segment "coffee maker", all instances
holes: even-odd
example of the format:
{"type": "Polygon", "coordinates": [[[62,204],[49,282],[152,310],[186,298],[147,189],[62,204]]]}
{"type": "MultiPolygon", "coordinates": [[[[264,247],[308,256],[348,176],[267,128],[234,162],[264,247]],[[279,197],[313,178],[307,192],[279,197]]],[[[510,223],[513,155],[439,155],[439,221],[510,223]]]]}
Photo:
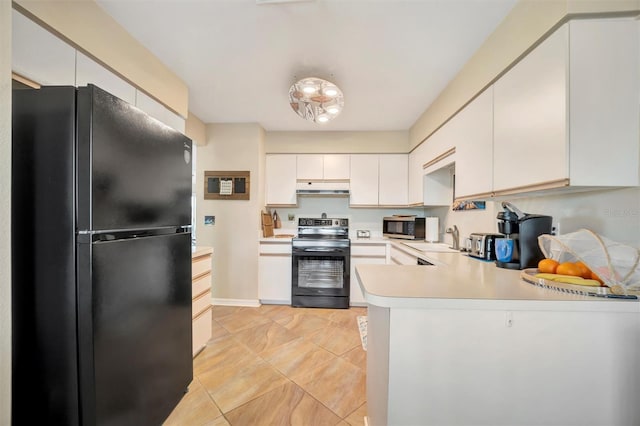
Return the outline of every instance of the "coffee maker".
{"type": "Polygon", "coordinates": [[[495,261],[498,267],[510,269],[521,269],[537,267],[538,262],[544,258],[538,244],[538,236],[545,234],[550,234],[552,229],[552,216],[530,214],[524,213],[508,202],[502,202],[503,211],[499,212],[497,216],[498,222],[498,231],[506,237],[514,240],[512,256],[510,262],[505,262],[495,261]]]}

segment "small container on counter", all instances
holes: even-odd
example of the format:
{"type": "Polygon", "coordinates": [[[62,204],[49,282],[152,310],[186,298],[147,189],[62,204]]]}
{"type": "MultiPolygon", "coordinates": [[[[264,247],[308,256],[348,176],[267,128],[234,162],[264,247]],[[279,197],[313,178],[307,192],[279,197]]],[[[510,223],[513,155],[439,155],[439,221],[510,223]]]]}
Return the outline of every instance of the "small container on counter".
{"type": "Polygon", "coordinates": [[[276,211],[274,209],[273,219],[274,229],[278,229],[282,226],[280,218],[276,211]]]}

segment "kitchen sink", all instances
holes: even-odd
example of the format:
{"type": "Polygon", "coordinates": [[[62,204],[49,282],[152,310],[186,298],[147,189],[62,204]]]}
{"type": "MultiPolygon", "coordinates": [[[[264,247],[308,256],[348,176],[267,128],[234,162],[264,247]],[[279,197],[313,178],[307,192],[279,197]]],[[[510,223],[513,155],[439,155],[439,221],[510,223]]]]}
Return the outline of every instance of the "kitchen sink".
{"type": "Polygon", "coordinates": [[[442,243],[415,242],[402,242],[407,246],[420,251],[425,252],[448,252],[455,253],[459,251],[453,249],[446,244],[442,243]]]}

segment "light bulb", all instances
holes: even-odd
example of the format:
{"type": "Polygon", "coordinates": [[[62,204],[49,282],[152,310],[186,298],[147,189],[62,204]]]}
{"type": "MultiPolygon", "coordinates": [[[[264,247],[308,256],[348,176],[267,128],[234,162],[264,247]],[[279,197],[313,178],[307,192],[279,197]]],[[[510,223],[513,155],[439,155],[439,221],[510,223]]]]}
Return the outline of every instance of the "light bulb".
{"type": "Polygon", "coordinates": [[[332,87],[324,90],[324,94],[328,96],[333,97],[337,95],[337,93],[338,93],[336,88],[332,88],[332,87]]]}
{"type": "Polygon", "coordinates": [[[312,80],[304,82],[302,89],[303,92],[309,94],[314,93],[318,91],[318,87],[312,80]]]}
{"type": "Polygon", "coordinates": [[[320,115],[317,117],[317,121],[323,123],[329,121],[329,117],[325,115],[320,115]]]}
{"type": "Polygon", "coordinates": [[[336,105],[331,105],[333,106],[330,106],[325,110],[329,113],[334,115],[339,113],[340,112],[340,108],[336,105]]]}

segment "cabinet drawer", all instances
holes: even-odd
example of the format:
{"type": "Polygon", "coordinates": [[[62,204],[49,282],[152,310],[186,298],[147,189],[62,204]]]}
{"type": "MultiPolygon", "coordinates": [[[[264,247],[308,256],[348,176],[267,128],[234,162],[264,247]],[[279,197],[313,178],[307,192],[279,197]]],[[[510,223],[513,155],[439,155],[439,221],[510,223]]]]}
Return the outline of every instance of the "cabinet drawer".
{"type": "Polygon", "coordinates": [[[193,300],[192,305],[192,314],[194,318],[206,309],[211,307],[211,292],[209,291],[204,293],[198,297],[193,300]]]}
{"type": "Polygon", "coordinates": [[[386,256],[386,243],[376,244],[364,244],[360,245],[352,243],[351,248],[351,255],[359,257],[370,256],[386,256]]]}
{"type": "Polygon", "coordinates": [[[212,259],[210,255],[199,257],[192,260],[192,277],[196,277],[205,273],[211,270],[211,261],[212,259]]]}
{"type": "Polygon", "coordinates": [[[195,356],[206,344],[211,337],[212,333],[212,309],[210,308],[193,319],[192,326],[193,331],[192,346],[193,355],[195,356]]]}
{"type": "Polygon", "coordinates": [[[194,298],[198,297],[204,292],[211,289],[211,273],[207,273],[194,280],[192,286],[192,294],[194,298]]]}

